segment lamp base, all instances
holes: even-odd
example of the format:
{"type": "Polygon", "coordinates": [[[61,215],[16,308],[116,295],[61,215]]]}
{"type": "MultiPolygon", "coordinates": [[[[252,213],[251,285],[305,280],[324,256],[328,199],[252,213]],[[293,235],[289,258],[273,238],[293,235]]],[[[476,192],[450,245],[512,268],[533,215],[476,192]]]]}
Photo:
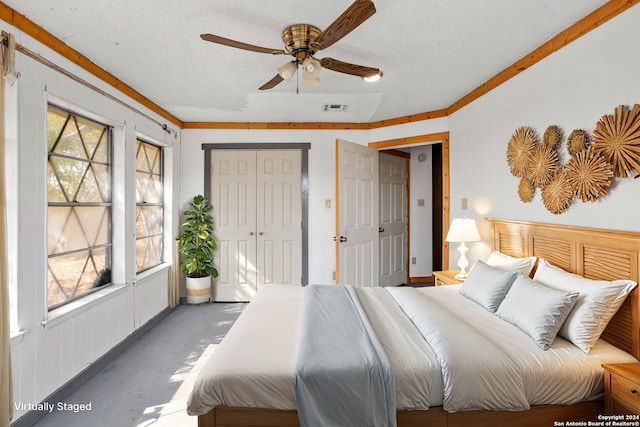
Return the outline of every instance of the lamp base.
{"type": "Polygon", "coordinates": [[[468,276],[468,272],[466,270],[469,264],[468,259],[467,261],[466,254],[468,249],[464,242],[461,242],[457,249],[460,254],[460,257],[457,264],[460,269],[460,272],[454,276],[457,280],[464,280],[468,276]]]}
{"type": "Polygon", "coordinates": [[[468,274],[468,272],[460,272],[453,277],[458,280],[463,281],[467,278],[468,274]]]}

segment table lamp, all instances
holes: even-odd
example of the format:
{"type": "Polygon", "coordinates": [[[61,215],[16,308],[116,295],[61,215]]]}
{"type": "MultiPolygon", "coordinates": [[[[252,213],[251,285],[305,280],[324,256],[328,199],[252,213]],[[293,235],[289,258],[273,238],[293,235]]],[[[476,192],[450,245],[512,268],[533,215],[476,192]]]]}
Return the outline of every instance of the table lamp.
{"type": "Polygon", "coordinates": [[[461,243],[457,249],[460,253],[460,257],[457,264],[461,271],[454,277],[459,280],[464,280],[468,274],[466,270],[469,263],[466,257],[466,252],[469,250],[465,243],[479,241],[481,240],[477,226],[474,219],[468,218],[455,218],[452,222],[445,240],[448,242],[461,243]]]}

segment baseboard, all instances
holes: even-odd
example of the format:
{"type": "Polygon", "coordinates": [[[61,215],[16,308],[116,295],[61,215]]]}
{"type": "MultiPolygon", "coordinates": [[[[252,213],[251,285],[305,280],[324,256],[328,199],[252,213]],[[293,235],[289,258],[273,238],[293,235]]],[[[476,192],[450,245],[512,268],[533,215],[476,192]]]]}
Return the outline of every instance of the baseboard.
{"type": "MultiPolygon", "coordinates": [[[[105,366],[111,362],[131,345],[138,340],[159,323],[163,319],[175,309],[167,307],[98,359],[89,366],[41,402],[62,402],[89,380],[100,372],[105,366]]],[[[31,427],[49,413],[46,411],[29,411],[19,418],[10,424],[10,427],[31,427]]]]}

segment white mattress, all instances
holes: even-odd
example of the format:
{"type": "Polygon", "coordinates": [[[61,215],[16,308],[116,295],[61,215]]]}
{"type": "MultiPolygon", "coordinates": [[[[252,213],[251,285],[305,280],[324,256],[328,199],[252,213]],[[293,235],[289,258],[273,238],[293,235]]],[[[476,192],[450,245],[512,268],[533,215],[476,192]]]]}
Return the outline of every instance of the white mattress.
{"type": "MultiPolygon", "coordinates": [[[[218,405],[281,409],[295,409],[294,388],[294,370],[297,354],[298,334],[303,296],[303,288],[273,285],[262,288],[245,309],[202,370],[189,398],[187,410],[190,415],[203,415],[218,405]]],[[[632,356],[601,340],[596,345],[589,356],[562,338],[557,338],[549,350],[543,351],[525,334],[459,294],[457,285],[417,289],[417,295],[441,300],[470,322],[481,324],[483,329],[505,344],[516,361],[526,368],[525,382],[527,398],[531,405],[550,404],[567,404],[600,399],[603,395],[602,363],[619,363],[637,361],[632,356]]],[[[358,295],[371,323],[387,353],[395,374],[397,409],[425,409],[443,404],[443,383],[441,369],[434,353],[420,333],[383,288],[358,288],[358,295]]]]}

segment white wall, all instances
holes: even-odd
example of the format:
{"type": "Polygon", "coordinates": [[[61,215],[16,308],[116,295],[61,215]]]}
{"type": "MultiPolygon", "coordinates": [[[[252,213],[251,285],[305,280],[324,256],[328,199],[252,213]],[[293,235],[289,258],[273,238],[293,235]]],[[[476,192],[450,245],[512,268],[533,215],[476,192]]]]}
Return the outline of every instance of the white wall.
{"type": "MultiPolygon", "coordinates": [[[[180,130],[175,137],[164,132],[158,124],[20,53],[15,54],[20,77],[13,87],[8,88],[7,138],[9,234],[9,283],[17,312],[12,325],[12,353],[15,402],[33,404],[40,402],[86,368],[150,319],[168,306],[168,264],[137,276],[135,262],[135,141],[139,135],[167,147],[166,186],[169,240],[176,222],[172,203],[180,188],[178,179],[180,170],[180,130]],[[47,102],[53,100],[80,113],[99,118],[114,127],[114,175],[120,180],[114,184],[113,219],[118,238],[114,240],[113,285],[48,313],[46,299],[47,275],[47,157],[46,120],[47,102]]],[[[14,35],[17,42],[162,122],[166,121],[5,23],[0,21],[0,28],[14,35]]],[[[26,412],[17,410],[13,419],[17,419],[26,412]]]]}
{"type": "Polygon", "coordinates": [[[310,143],[308,172],[309,176],[309,216],[308,220],[309,240],[309,283],[333,283],[333,273],[335,269],[335,244],[332,239],[335,234],[335,142],[337,138],[364,145],[369,142],[368,131],[262,130],[195,130],[185,129],[183,133],[183,198],[181,203],[185,204],[195,195],[204,192],[204,154],[201,144],[216,143],[310,143]],[[325,199],[331,200],[331,208],[325,208],[325,199]]]}
{"type": "MultiPolygon", "coordinates": [[[[509,173],[505,155],[508,140],[515,129],[521,126],[532,126],[541,137],[549,125],[558,125],[563,129],[566,137],[573,129],[580,128],[592,131],[602,115],[612,114],[615,107],[621,104],[633,105],[640,102],[640,57],[638,43],[640,36],[640,4],[627,11],[585,35],[449,117],[451,169],[451,218],[462,215],[460,199],[464,197],[469,199],[468,215],[476,218],[485,242],[489,237],[489,227],[482,219],[487,216],[494,217],[635,231],[640,231],[639,199],[640,181],[628,178],[617,180],[606,196],[595,202],[576,201],[565,213],[554,215],[545,209],[538,189],[533,202],[521,203],[517,193],[518,180],[509,173]]],[[[470,244],[469,260],[488,255],[488,243],[470,244]]],[[[458,257],[453,247],[449,262],[454,266],[458,257]]]]}

